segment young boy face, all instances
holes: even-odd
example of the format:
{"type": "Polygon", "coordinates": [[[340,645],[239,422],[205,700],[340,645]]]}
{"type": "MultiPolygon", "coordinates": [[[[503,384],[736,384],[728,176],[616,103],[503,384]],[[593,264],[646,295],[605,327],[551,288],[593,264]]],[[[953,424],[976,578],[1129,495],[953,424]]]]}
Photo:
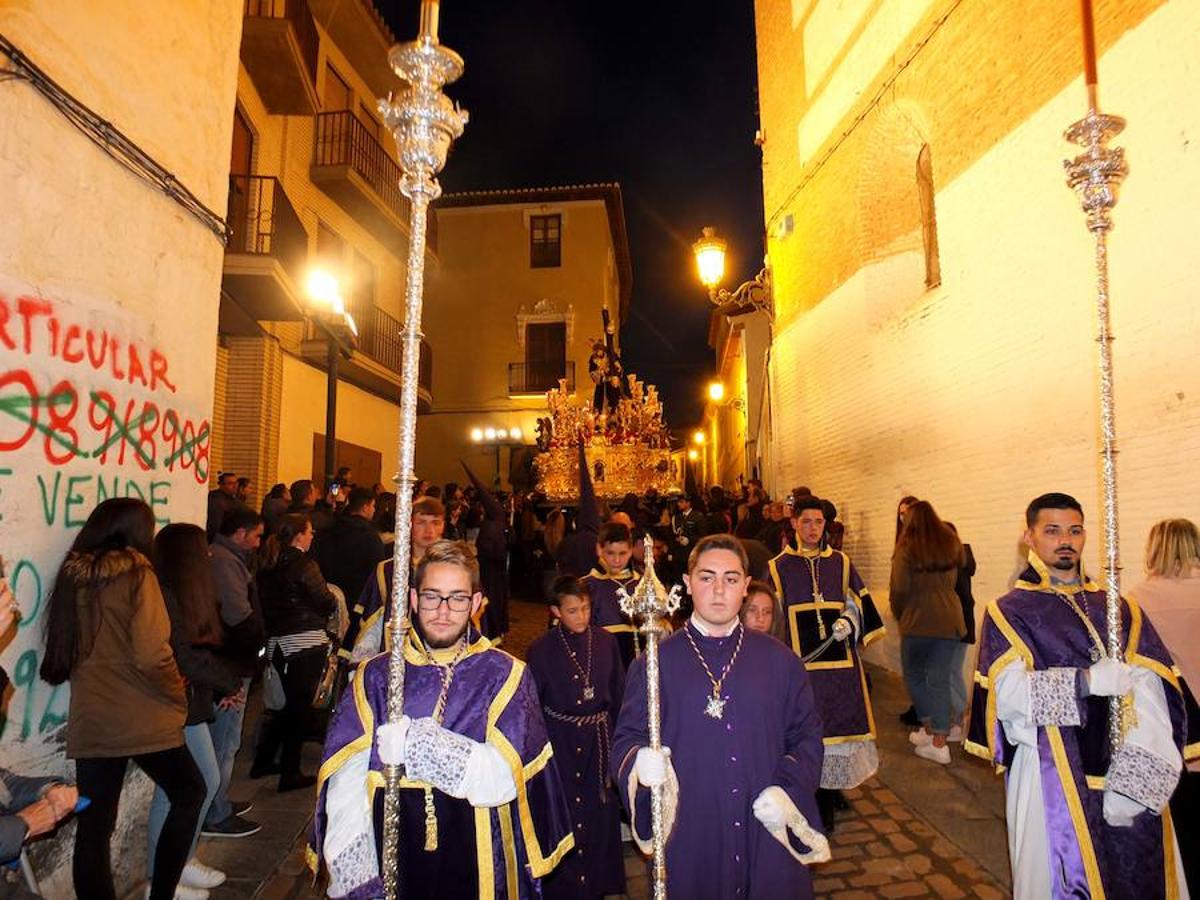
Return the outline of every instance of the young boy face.
{"type": "Polygon", "coordinates": [[[715,547],[705,551],[695,561],[694,567],[683,579],[693,599],[695,613],[707,626],[724,628],[736,620],[748,586],[748,581],[741,558],[734,552],[723,548],[715,547]]]}
{"type": "Polygon", "coordinates": [[[626,568],[632,555],[632,547],[630,543],[623,541],[597,545],[597,553],[606,571],[610,574],[620,572],[626,568]]]}
{"type": "Polygon", "coordinates": [[[586,631],[590,623],[591,609],[591,603],[588,598],[575,595],[563,595],[558,598],[557,604],[551,606],[552,613],[569,632],[578,634],[586,631]]]}

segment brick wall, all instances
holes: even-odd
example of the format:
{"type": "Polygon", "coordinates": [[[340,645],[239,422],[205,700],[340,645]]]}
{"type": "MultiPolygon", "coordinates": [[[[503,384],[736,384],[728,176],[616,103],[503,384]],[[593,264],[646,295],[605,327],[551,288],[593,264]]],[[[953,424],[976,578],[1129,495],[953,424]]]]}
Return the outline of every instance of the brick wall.
{"type": "MultiPolygon", "coordinates": [[[[847,549],[885,608],[896,501],[908,492],[930,500],[974,547],[979,563],[977,600],[998,597],[1018,564],[1023,507],[1036,493],[1061,489],[1080,497],[1092,526],[1086,562],[1098,574],[1100,547],[1093,245],[1075,198],[1064,183],[1060,160],[1073,153],[1060,134],[1085,108],[1074,41],[1073,5],[988,4],[964,0],[943,27],[955,36],[932,39],[883,100],[808,182],[785,148],[767,156],[764,179],[768,216],[781,209],[795,213],[796,233],[769,243],[781,317],[772,352],[772,478],[776,491],[803,482],[834,500],[847,526],[847,549]],[[921,141],[932,148],[943,284],[926,291],[913,169],[921,141]]],[[[1169,516],[1200,517],[1200,491],[1192,470],[1200,444],[1200,369],[1193,359],[1200,328],[1192,269],[1200,251],[1191,215],[1200,200],[1200,171],[1191,142],[1200,130],[1200,108],[1192,96],[1200,6],[1178,0],[1165,3],[1098,3],[1102,107],[1129,117],[1129,128],[1115,143],[1125,147],[1132,168],[1116,210],[1111,252],[1124,585],[1138,581],[1144,537],[1153,521],[1169,516]]],[[[760,69],[771,69],[763,94],[783,90],[781,38],[761,31],[788,4],[759,3],[760,69]]],[[[762,100],[769,144],[787,132],[784,99],[774,94],[762,100]]],[[[895,666],[895,636],[873,653],[895,666]]]]}
{"type": "Polygon", "coordinates": [[[269,337],[227,337],[227,370],[223,414],[225,422],[222,460],[225,469],[251,479],[250,506],[256,509],[260,499],[276,481],[278,468],[283,370],[283,354],[277,341],[269,337]]]}

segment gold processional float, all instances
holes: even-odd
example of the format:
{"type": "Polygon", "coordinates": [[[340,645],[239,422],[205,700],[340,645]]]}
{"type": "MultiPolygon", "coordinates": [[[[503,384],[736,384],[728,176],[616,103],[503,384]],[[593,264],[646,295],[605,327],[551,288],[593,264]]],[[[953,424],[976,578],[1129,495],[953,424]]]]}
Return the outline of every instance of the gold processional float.
{"type": "Polygon", "coordinates": [[[640,497],[652,489],[663,495],[681,491],[684,471],[683,451],[672,452],[670,433],[664,419],[664,409],[655,385],[641,383],[635,374],[625,373],[615,342],[616,330],[606,305],[602,309],[604,339],[594,339],[588,364],[589,378],[595,387],[590,401],[575,396],[564,377],[545,395],[550,415],[538,420],[537,443],[539,453],[533,462],[537,490],[553,503],[571,503],[580,497],[579,447],[583,446],[595,494],[601,499],[618,500],[631,493],[640,497]]]}

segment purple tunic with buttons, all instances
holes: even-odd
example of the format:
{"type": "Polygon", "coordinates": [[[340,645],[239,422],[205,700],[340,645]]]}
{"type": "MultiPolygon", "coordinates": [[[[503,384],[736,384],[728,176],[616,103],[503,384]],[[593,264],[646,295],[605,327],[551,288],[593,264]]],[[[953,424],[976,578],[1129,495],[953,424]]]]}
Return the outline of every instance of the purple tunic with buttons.
{"type": "MultiPolygon", "coordinates": [[[[774,784],[784,789],[814,829],[821,829],[814,796],[820,780],[823,754],[822,729],[808,675],[796,655],[769,635],[748,631],[721,693],[725,700],[721,719],[711,717],[704,712],[713,688],[683,629],[662,641],[660,649],[662,743],[672,749],[671,761],[679,781],[678,811],[666,848],[668,895],[693,899],[813,897],[811,875],[756,819],[750,807],[761,791],[774,784]]],[[[645,655],[632,664],[614,739],[613,768],[624,802],[638,749],[648,745],[645,655]]],[[[714,675],[718,676],[733,653],[741,625],[729,637],[705,637],[689,622],[686,629],[714,675]]],[[[649,790],[638,788],[636,818],[640,836],[649,839],[649,790]]],[[[799,853],[808,850],[792,837],[792,845],[799,853]]]]}
{"type": "Polygon", "coordinates": [[[555,627],[534,642],[527,653],[527,664],[536,684],[554,754],[565,789],[575,838],[575,848],[541,884],[546,898],[591,898],[626,893],[620,826],[621,804],[609,776],[612,732],[624,692],[625,670],[616,638],[604,629],[594,625],[580,635],[555,627]],[[563,642],[575,656],[573,662],[563,642]],[[588,649],[589,635],[591,645],[590,666],[588,649]]]}

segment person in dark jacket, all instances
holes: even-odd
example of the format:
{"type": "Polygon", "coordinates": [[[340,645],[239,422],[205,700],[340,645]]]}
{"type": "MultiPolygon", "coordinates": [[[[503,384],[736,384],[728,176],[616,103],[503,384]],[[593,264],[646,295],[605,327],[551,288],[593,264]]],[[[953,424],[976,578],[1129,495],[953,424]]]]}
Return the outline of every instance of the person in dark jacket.
{"type": "Polygon", "coordinates": [[[331,527],[316,538],[312,554],[326,581],[338,586],[346,598],[357,598],[378,564],[385,558],[384,544],[373,521],[376,510],[376,499],[371,488],[356,487],[351,489],[345,510],[336,519],[331,527]]]}
{"type": "MultiPolygon", "coordinates": [[[[229,705],[246,703],[241,679],[215,651],[222,642],[222,628],[205,532],[195,524],[167,524],[154,539],[154,562],[170,623],[170,641],[179,670],[184,679],[188,705],[184,734],[185,743],[205,781],[206,795],[192,836],[191,851],[179,884],[187,888],[208,890],[225,882],[225,873],[201,863],[195,856],[201,825],[220,783],[220,771],[209,725],[215,718],[214,701],[229,705]]],[[[164,790],[158,786],[151,801],[148,830],[150,875],[152,879],[156,850],[170,803],[164,790]]]]}
{"type": "MultiPolygon", "coordinates": [[[[211,565],[223,627],[223,638],[220,652],[227,663],[242,680],[243,688],[248,689],[251,678],[261,667],[260,654],[267,638],[253,572],[263,530],[262,517],[248,509],[240,508],[226,515],[221,530],[211,548],[211,565]]],[[[262,828],[260,824],[245,819],[238,813],[227,795],[234,761],[240,747],[245,704],[220,703],[215,706],[215,718],[210,727],[221,775],[221,783],[210,805],[202,832],[202,836],[229,838],[250,836],[262,828]]]]}
{"type": "MultiPolygon", "coordinates": [[[[966,632],[956,650],[951,667],[951,708],[952,724],[949,736],[950,741],[961,741],[967,729],[967,717],[970,693],[963,668],[969,646],[976,642],[976,630],[974,609],[975,603],[972,591],[972,579],[976,572],[976,562],[970,544],[963,542],[964,559],[958,569],[955,585],[955,592],[961,604],[966,632]]],[[[949,522],[943,523],[957,533],[955,526],[949,522]]]]}
{"type": "Polygon", "coordinates": [[[311,522],[306,517],[290,514],[282,519],[278,531],[269,538],[264,548],[258,583],[268,633],[267,658],[280,677],[286,698],[284,707],[276,712],[266,727],[249,774],[252,779],[279,772],[279,792],[310,787],[316,783],[315,776],[302,774],[300,767],[301,750],[311,711],[314,693],[325,667],[330,641],[325,627],[337,603],[315,561],[306,554],[315,536],[311,522]],[[273,764],[278,751],[280,761],[278,767],[273,764]]]}
{"type": "Polygon", "coordinates": [[[283,483],[277,483],[272,487],[263,501],[261,511],[264,521],[264,534],[271,534],[277,526],[280,518],[285,514],[291,502],[291,496],[287,485],[283,483]]]}
{"type": "Polygon", "coordinates": [[[224,516],[231,510],[242,505],[237,498],[237,491],[238,479],[235,473],[229,472],[223,472],[218,475],[217,488],[209,492],[207,504],[207,519],[206,532],[207,538],[211,543],[219,532],[224,516]]]}

